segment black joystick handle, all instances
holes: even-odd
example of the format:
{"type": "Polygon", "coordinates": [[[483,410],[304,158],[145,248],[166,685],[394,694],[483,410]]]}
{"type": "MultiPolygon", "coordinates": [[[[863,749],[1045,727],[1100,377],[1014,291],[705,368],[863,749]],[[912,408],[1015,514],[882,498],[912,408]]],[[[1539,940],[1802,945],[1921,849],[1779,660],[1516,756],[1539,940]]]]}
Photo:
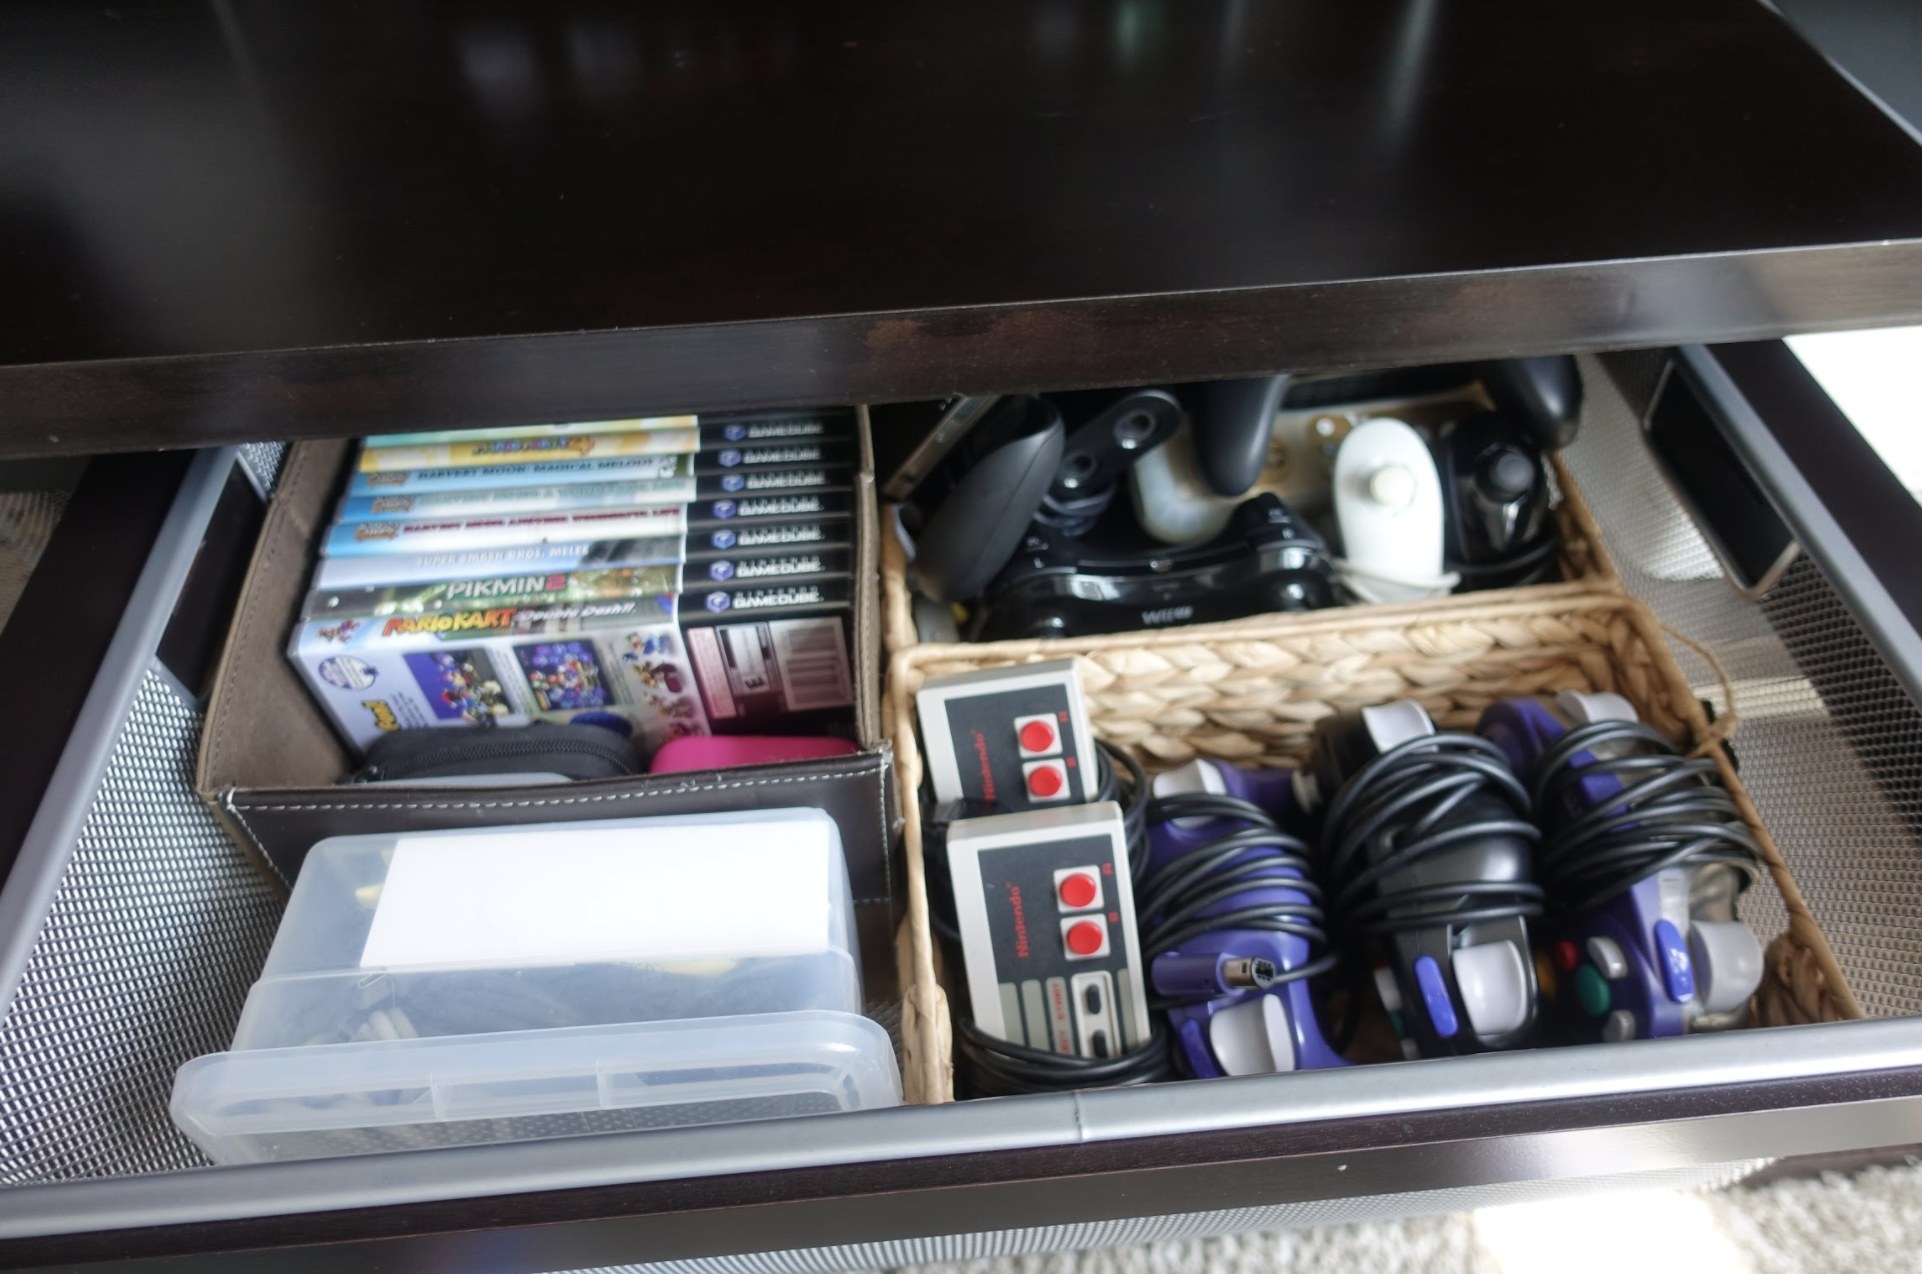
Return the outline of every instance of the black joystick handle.
{"type": "Polygon", "coordinates": [[[1168,389],[1144,388],[1123,392],[1067,434],[1051,495],[1060,498],[1070,498],[1111,487],[1141,456],[1164,443],[1180,425],[1181,405],[1168,389]]]}
{"type": "Polygon", "coordinates": [[[1527,424],[1542,450],[1560,450],[1576,438],[1583,398],[1582,386],[1575,358],[1571,355],[1494,360],[1480,367],[1480,379],[1497,409],[1527,424]]]}
{"type": "Polygon", "coordinates": [[[972,463],[926,523],[917,541],[917,554],[911,570],[912,584],[924,595],[944,603],[976,599],[1013,555],[1055,479],[1063,454],[1065,427],[1058,409],[1045,398],[1013,395],[1000,401],[978,429],[972,463]]]}
{"type": "Polygon", "coordinates": [[[1216,495],[1237,499],[1255,485],[1265,464],[1273,423],[1291,378],[1285,374],[1258,378],[1197,383],[1186,387],[1182,395],[1192,422],[1194,449],[1202,478],[1216,495]]]}

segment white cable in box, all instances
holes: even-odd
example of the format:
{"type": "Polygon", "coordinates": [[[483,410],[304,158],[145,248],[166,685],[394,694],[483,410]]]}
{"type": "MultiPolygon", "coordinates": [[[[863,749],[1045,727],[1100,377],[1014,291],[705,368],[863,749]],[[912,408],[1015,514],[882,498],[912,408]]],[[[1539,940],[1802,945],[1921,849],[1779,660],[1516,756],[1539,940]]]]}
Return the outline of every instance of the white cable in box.
{"type": "Polygon", "coordinates": [[[899,1077],[887,1032],[863,1016],[848,878],[835,822],[820,810],[796,809],[417,834],[345,836],[316,844],[305,862],[261,977],[250,992],[229,1052],[196,1058],[180,1068],[170,1109],[176,1123],[217,1162],[250,1162],[784,1116],[898,1104],[899,1077]]]}

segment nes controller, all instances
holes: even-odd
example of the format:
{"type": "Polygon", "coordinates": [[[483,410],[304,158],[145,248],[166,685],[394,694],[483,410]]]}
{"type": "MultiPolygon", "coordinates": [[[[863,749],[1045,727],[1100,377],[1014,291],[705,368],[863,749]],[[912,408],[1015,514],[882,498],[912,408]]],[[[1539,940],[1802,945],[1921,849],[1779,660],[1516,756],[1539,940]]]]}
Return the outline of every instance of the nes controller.
{"type": "Polygon", "coordinates": [[[917,705],[935,800],[944,803],[964,800],[990,803],[1010,812],[1090,802],[1099,786],[1095,748],[1073,659],[1064,659],[929,679],[917,693],[917,705]]]}
{"type": "Polygon", "coordinates": [[[947,852],[975,1025],[992,1036],[1035,1049],[1099,1060],[1135,1051],[1149,1042],[1148,1017],[1122,810],[1111,801],[956,821],[948,829],[947,852]]]}

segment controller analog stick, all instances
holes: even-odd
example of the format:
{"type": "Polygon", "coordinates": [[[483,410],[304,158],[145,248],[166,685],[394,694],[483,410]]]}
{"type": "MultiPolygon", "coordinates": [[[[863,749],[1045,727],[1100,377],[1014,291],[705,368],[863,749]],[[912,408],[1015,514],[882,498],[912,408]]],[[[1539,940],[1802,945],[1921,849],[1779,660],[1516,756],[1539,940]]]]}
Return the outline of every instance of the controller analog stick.
{"type": "Polygon", "coordinates": [[[1711,1013],[1726,1013],[1743,1005],[1761,984],[1764,968],[1764,955],[1754,932],[1741,922],[1695,921],[1690,928],[1689,946],[1704,1011],[1711,1013]]]}
{"type": "Polygon", "coordinates": [[[1369,498],[1375,503],[1385,508],[1398,510],[1407,507],[1414,499],[1416,492],[1416,477],[1407,467],[1396,464],[1388,464],[1375,469],[1368,477],[1366,487],[1369,498]]]}
{"type": "Polygon", "coordinates": [[[1478,484],[1484,493],[1494,499],[1504,502],[1526,495],[1534,486],[1536,475],[1535,465],[1518,449],[1503,447],[1487,457],[1480,466],[1478,484]]]}

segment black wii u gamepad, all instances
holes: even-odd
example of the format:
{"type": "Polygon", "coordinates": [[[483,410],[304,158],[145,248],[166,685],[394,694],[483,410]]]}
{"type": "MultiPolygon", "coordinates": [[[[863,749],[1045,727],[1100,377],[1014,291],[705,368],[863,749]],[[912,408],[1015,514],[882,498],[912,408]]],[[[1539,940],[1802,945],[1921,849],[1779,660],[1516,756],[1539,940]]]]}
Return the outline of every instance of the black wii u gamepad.
{"type": "Polygon", "coordinates": [[[1227,530],[1213,541],[1183,548],[1108,549],[1034,525],[1013,558],[989,586],[971,623],[970,636],[977,639],[1074,636],[1224,620],[1277,611],[1302,611],[1335,605],[1334,573],[1323,540],[1272,494],[1263,494],[1240,504],[1227,530]]]}

